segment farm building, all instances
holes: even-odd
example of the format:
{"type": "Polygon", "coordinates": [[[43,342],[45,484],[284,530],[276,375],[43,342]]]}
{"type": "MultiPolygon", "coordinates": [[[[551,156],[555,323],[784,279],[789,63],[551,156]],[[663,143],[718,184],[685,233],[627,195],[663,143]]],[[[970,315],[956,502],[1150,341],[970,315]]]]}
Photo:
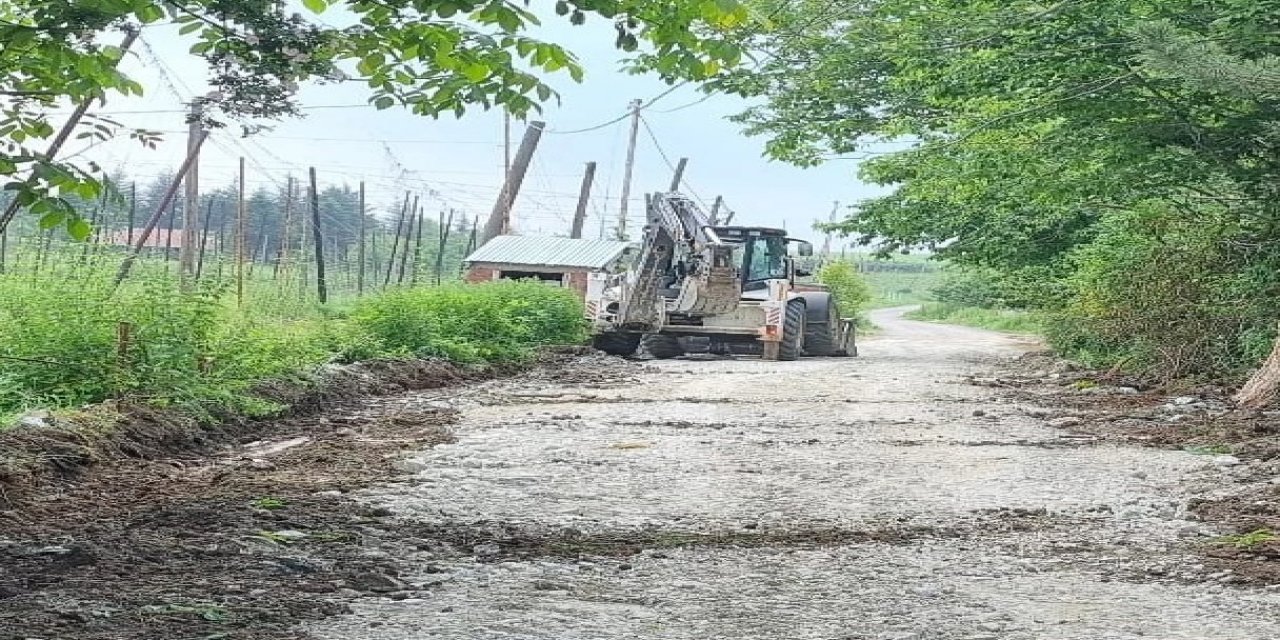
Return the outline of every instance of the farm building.
{"type": "Polygon", "coordinates": [[[605,241],[552,237],[522,236],[497,236],[465,258],[465,281],[476,283],[500,279],[537,279],[548,283],[571,288],[585,296],[589,274],[617,270],[623,263],[630,247],[629,243],[617,241],[605,241]]]}

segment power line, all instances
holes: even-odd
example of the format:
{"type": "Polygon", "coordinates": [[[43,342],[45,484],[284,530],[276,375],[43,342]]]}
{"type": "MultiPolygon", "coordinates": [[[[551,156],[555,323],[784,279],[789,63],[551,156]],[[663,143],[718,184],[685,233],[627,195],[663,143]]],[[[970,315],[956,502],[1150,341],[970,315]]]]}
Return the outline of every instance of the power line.
{"type": "MultiPolygon", "coordinates": [[[[584,133],[599,130],[622,121],[629,117],[633,114],[633,110],[629,110],[616,118],[600,124],[582,129],[566,131],[562,131],[551,129],[546,130],[544,133],[564,135],[584,133]]],[[[637,111],[643,111],[675,91],[689,84],[688,80],[676,84],[654,97],[641,104],[637,111]]]]}
{"type": "MultiPolygon", "coordinates": [[[[676,172],[676,165],[671,161],[658,139],[653,129],[645,118],[641,115],[640,120],[653,143],[663,160],[671,171],[676,172]]],[[[704,209],[708,207],[707,203],[703,200],[690,183],[687,178],[682,177],[681,182],[701,205],[704,209]]]]}

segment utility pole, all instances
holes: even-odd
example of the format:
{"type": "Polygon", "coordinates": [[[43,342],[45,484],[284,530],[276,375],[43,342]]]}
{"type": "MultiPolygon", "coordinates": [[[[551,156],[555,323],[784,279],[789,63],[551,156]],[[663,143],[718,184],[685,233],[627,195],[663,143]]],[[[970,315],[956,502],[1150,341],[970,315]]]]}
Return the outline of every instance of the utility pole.
{"type": "Polygon", "coordinates": [[[195,153],[195,158],[185,178],[185,192],[183,226],[179,251],[179,268],[180,280],[185,287],[195,275],[198,249],[197,230],[199,226],[199,155],[196,144],[203,131],[203,124],[201,120],[203,112],[202,102],[198,99],[192,102],[189,118],[187,149],[189,154],[195,153]]]}
{"type": "Polygon", "coordinates": [[[626,227],[629,201],[633,176],[635,156],[640,120],[640,116],[643,102],[639,100],[634,100],[630,103],[631,117],[631,127],[627,152],[616,236],[618,240],[627,240],[627,235],[626,227]]]}
{"type": "Polygon", "coordinates": [[[485,226],[482,244],[503,233],[510,231],[510,217],[511,211],[546,124],[540,121],[531,121],[528,126],[495,206],[485,226]]]}
{"type": "MultiPolygon", "coordinates": [[[[833,233],[829,228],[826,232],[823,246],[820,254],[821,258],[824,263],[829,260],[830,256],[832,239],[833,233]]],[[[830,225],[835,223],[840,204],[839,201],[836,201],[830,214],[829,219],[830,225]]]]}
{"type": "Polygon", "coordinates": [[[595,174],[597,166],[596,162],[587,162],[586,167],[574,218],[570,237],[576,239],[581,239],[583,235],[583,230],[595,174]]]}
{"type": "Polygon", "coordinates": [[[671,192],[678,192],[683,181],[683,177],[689,160],[686,156],[679,159],[679,160],[668,191],[671,192]]]}

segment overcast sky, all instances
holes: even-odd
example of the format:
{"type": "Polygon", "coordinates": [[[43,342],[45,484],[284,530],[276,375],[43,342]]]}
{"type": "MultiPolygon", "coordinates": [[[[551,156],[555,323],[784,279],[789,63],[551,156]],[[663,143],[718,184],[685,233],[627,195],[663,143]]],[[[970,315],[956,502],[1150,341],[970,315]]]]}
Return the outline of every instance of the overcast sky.
{"type": "MultiPolygon", "coordinates": [[[[368,91],[358,82],[304,87],[300,97],[307,117],[278,123],[273,130],[245,140],[229,130],[213,135],[202,158],[202,184],[209,188],[231,182],[239,156],[247,157],[250,187],[283,184],[287,176],[304,177],[308,166],[316,167],[322,184],[367,182],[370,206],[386,211],[407,190],[439,194],[427,206],[458,209],[468,215],[488,215],[500,188],[503,170],[502,114],[476,111],[460,119],[431,120],[397,108],[381,112],[366,106],[368,91]]],[[[602,219],[612,228],[619,208],[627,130],[626,121],[581,134],[555,133],[592,127],[623,115],[631,99],[651,99],[669,89],[658,78],[621,74],[611,26],[600,19],[576,28],[551,17],[538,36],[564,44],[577,54],[588,71],[581,85],[560,74],[552,83],[562,94],[562,104],[549,106],[542,117],[549,124],[514,211],[516,232],[531,234],[567,233],[586,161],[600,164],[586,236],[598,235],[602,219]]],[[[839,161],[812,170],[763,159],[763,139],[746,137],[726,117],[744,108],[743,100],[723,95],[707,99],[691,85],[675,90],[644,113],[658,143],[672,162],[685,155],[690,158],[687,189],[709,204],[720,194],[737,214],[736,223],[787,227],[798,236],[816,238],[812,223],[827,217],[835,200],[848,204],[879,192],[857,181],[855,161],[839,161]]],[[[182,104],[207,91],[204,61],[186,54],[187,45],[170,26],[149,27],[124,68],[148,88],[145,98],[115,99],[100,110],[127,125],[165,131],[165,140],[156,151],[122,140],[99,145],[83,155],[136,177],[149,177],[177,167],[186,148],[182,104]]],[[[649,134],[641,128],[631,210],[632,225],[640,221],[642,193],[665,189],[672,173],[649,134]]],[[[524,125],[513,124],[513,145],[518,143],[524,125]]],[[[326,21],[342,19],[326,14],[326,21]]]]}

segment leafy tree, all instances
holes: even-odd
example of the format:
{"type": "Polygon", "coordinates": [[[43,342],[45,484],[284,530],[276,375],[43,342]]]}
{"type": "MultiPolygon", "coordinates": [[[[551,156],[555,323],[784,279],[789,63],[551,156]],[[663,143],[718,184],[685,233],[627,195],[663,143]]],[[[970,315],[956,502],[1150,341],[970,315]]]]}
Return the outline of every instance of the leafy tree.
{"type": "Polygon", "coordinates": [[[1056,312],[1063,346],[1087,348],[1072,336],[1088,335],[1106,360],[1135,363],[1161,375],[1230,374],[1258,356],[1259,336],[1271,336],[1280,310],[1276,241],[1280,239],[1280,104],[1277,100],[1280,2],[1108,0],[969,2],[944,0],[768,1],[760,3],[777,25],[747,44],[770,54],[757,68],[740,68],[716,81],[721,88],[763,99],[737,118],[750,133],[766,136],[770,155],[801,164],[860,157],[863,179],[894,187],[892,194],[859,204],[857,215],[838,224],[838,229],[872,238],[886,250],[924,244],[954,262],[980,270],[1017,292],[1017,301],[1056,312]],[[909,143],[905,150],[884,152],[885,142],[909,143]]]}
{"type": "MultiPolygon", "coordinates": [[[[540,19],[524,0],[302,0],[312,16],[297,15],[279,0],[0,0],[0,91],[8,98],[0,107],[0,176],[24,179],[8,182],[19,204],[40,215],[43,227],[65,225],[76,237],[90,232],[64,195],[71,192],[92,200],[102,189],[93,167],[57,162],[44,142],[57,135],[46,108],[59,103],[82,104],[112,95],[140,95],[145,88],[117,69],[130,33],[148,25],[175,21],[191,42],[191,53],[207,60],[215,92],[204,99],[206,125],[221,126],[229,119],[253,122],[297,114],[295,93],[302,82],[362,82],[368,86],[372,105],[384,109],[400,104],[421,115],[462,114],[470,107],[501,107],[522,116],[556,95],[538,74],[562,72],[581,79],[582,67],[567,49],[526,35],[540,19]],[[332,26],[317,15],[341,13],[342,26],[332,26]]],[[[738,0],[557,0],[554,13],[576,25],[596,16],[613,22],[617,47],[642,54],[639,65],[657,72],[669,81],[706,79],[737,63],[744,54],[735,35],[752,17],[738,0]]],[[[76,135],[112,136],[118,127],[108,120],[90,119],[76,135]]],[[[10,211],[0,218],[0,232],[8,226],[10,211]]],[[[146,143],[152,139],[146,132],[133,132],[146,143]]]]}

